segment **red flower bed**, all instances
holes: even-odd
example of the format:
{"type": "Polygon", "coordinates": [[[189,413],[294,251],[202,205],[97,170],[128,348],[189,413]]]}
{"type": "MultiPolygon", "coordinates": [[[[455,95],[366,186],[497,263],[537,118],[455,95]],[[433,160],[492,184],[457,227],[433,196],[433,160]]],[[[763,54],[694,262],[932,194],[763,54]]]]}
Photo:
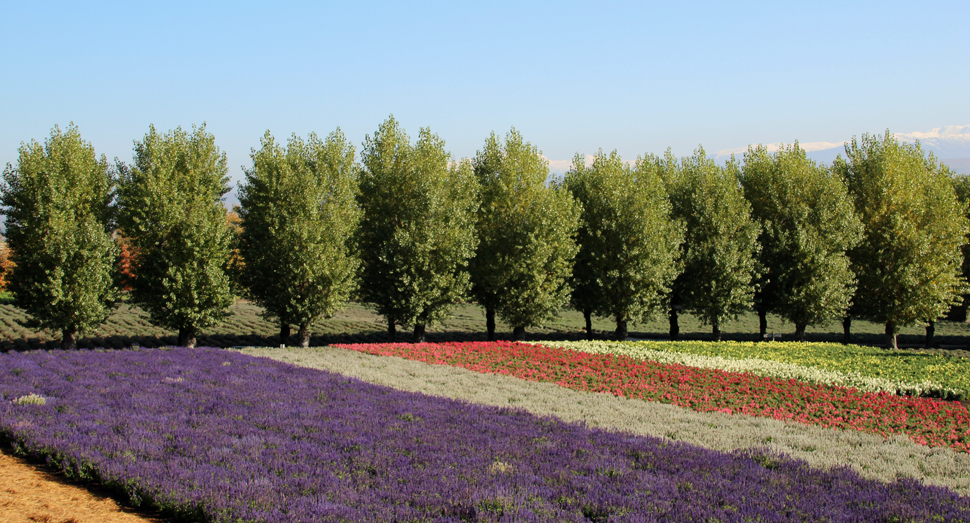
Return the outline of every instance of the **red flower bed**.
{"type": "Polygon", "coordinates": [[[962,404],[925,398],[902,397],[886,393],[861,392],[854,389],[805,383],[788,380],[638,360],[624,356],[590,354],[546,346],[500,341],[431,344],[343,344],[336,347],[377,355],[401,357],[433,364],[443,364],[485,373],[503,374],[533,381],[550,382],[576,390],[608,393],[624,397],[668,403],[704,412],[712,411],[743,414],[841,429],[850,428],[881,435],[906,434],[918,443],[931,446],[947,446],[970,453],[970,413],[962,404]]]}

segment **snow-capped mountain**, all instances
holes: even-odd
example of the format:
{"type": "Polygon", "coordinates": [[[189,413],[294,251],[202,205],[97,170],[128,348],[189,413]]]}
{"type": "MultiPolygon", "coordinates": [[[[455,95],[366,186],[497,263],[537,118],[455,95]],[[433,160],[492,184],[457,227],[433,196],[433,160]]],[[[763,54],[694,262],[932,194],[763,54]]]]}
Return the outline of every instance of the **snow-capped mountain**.
{"type": "MultiPolygon", "coordinates": [[[[933,152],[937,159],[946,164],[958,173],[970,174],[970,125],[962,126],[953,125],[933,129],[927,132],[893,133],[899,140],[912,143],[918,140],[923,150],[933,152]]],[[[806,152],[807,156],[821,163],[830,163],[840,154],[844,154],[844,142],[808,142],[799,144],[806,152]]],[[[720,159],[727,159],[732,154],[741,155],[748,149],[744,147],[720,151],[715,156],[720,159]]],[[[769,151],[777,150],[780,143],[767,144],[769,151]]]]}

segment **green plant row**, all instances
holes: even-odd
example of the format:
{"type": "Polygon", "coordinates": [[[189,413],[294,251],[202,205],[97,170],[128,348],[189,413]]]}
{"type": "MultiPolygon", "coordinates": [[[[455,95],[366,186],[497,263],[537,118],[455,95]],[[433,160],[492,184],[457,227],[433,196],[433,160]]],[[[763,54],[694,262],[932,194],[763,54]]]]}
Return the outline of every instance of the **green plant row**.
{"type": "Polygon", "coordinates": [[[639,341],[633,342],[581,341],[577,342],[540,342],[546,344],[591,353],[608,353],[667,363],[675,363],[698,368],[711,368],[733,372],[747,372],[752,374],[856,388],[860,390],[949,399],[963,399],[970,390],[970,359],[906,350],[887,350],[878,348],[830,343],[771,342],[767,343],[741,342],[705,342],[695,341],[677,342],[639,341]]]}

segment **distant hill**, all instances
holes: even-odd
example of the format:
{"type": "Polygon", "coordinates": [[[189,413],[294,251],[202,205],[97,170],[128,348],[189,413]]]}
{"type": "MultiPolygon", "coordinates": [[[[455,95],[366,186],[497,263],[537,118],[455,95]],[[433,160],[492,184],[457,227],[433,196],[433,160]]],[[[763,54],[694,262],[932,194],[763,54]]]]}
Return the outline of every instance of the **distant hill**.
{"type": "Polygon", "coordinates": [[[923,149],[934,152],[938,159],[965,159],[970,158],[970,125],[965,126],[950,126],[934,129],[928,132],[896,133],[897,138],[910,142],[919,141],[923,149]]]}
{"type": "Polygon", "coordinates": [[[970,175],[970,158],[952,158],[941,160],[941,162],[946,164],[957,173],[966,175],[970,175]]]}
{"type": "MultiPolygon", "coordinates": [[[[899,140],[912,143],[918,140],[923,150],[933,153],[939,161],[945,163],[958,173],[970,175],[970,125],[966,126],[950,126],[935,128],[927,132],[894,133],[899,140]]],[[[818,142],[800,144],[807,152],[808,157],[820,163],[829,164],[840,154],[844,156],[844,143],[818,142]]],[[[733,153],[740,157],[748,147],[720,151],[714,157],[720,160],[726,160],[733,153]]],[[[777,150],[778,143],[768,145],[769,151],[777,150]]]]}

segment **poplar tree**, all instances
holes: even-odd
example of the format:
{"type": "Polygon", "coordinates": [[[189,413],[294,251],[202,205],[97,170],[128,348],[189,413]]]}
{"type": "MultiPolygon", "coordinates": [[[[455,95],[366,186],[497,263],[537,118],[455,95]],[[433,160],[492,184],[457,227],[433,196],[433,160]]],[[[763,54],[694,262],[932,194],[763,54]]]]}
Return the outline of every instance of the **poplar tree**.
{"type": "Polygon", "coordinates": [[[239,249],[242,262],[239,269],[240,280],[246,297],[264,308],[265,318],[279,323],[281,344],[287,343],[291,324],[297,325],[299,342],[303,348],[309,345],[309,325],[321,317],[332,317],[334,313],[344,307],[355,287],[358,261],[351,249],[351,239],[359,221],[360,213],[356,203],[357,181],[357,166],[354,161],[355,150],[338,128],[323,141],[311,133],[306,141],[294,135],[283,149],[267,131],[261,142],[261,149],[251,152],[253,166],[245,171],[245,179],[239,190],[239,215],[242,220],[239,249]]]}
{"type": "Polygon", "coordinates": [[[226,157],[215,144],[213,135],[206,132],[204,124],[188,133],[179,128],[162,135],[152,125],[142,141],[135,141],[133,165],[118,164],[121,174],[118,197],[120,228],[133,247],[135,268],[131,294],[132,301],[147,311],[152,324],[177,331],[179,346],[194,347],[196,334],[225,316],[234,299],[226,270],[232,254],[232,236],[222,198],[229,190],[226,157]]]}
{"type": "Polygon", "coordinates": [[[396,325],[413,327],[415,342],[424,341],[426,327],[446,318],[455,302],[464,298],[471,287],[468,265],[476,249],[475,219],[478,206],[478,185],[469,161],[452,161],[445,149],[445,142],[427,128],[422,128],[415,145],[391,115],[372,136],[368,135],[363,143],[359,199],[362,216],[356,239],[361,261],[360,294],[363,300],[374,305],[378,313],[386,319],[391,339],[395,337],[396,325]]]}
{"type": "Polygon", "coordinates": [[[738,182],[738,166],[733,162],[723,167],[708,157],[702,148],[698,148],[693,156],[683,158],[678,166],[671,161],[669,151],[667,160],[662,163],[664,180],[671,197],[673,216],[684,221],[686,227],[685,240],[681,248],[684,269],[675,283],[675,293],[682,302],[684,309],[691,312],[711,327],[714,340],[721,339],[721,326],[726,319],[733,319],[753,306],[754,289],[753,280],[758,275],[757,264],[759,227],[751,217],[751,205],[745,200],[738,182]]]}
{"type": "Polygon", "coordinates": [[[478,248],[470,266],[474,297],[486,310],[486,321],[489,340],[494,340],[496,311],[502,320],[513,326],[515,339],[521,339],[525,328],[539,325],[555,317],[559,309],[568,302],[571,289],[568,285],[574,258],[578,249],[575,240],[580,208],[569,192],[546,183],[549,173],[548,164],[536,147],[524,141],[520,133],[513,128],[507,135],[504,144],[493,132],[472,163],[481,187],[481,204],[477,217],[478,248]]]}
{"type": "Polygon", "coordinates": [[[683,239],[683,227],[679,221],[671,219],[671,206],[658,171],[650,158],[639,159],[635,168],[626,165],[615,150],[607,156],[600,150],[590,167],[586,166],[584,156],[576,155],[571,168],[565,175],[564,184],[581,204],[582,211],[577,240],[579,247],[573,274],[572,306],[585,314],[587,338],[592,339],[591,315],[614,319],[616,326],[615,336],[622,340],[628,336],[628,322],[645,322],[661,310],[671,284],[679,271],[679,247],[683,239]]]}
{"type": "MultiPolygon", "coordinates": [[[[970,221],[970,175],[954,174],[951,178],[958,200],[962,206],[968,210],[966,216],[970,221]]],[[[970,295],[963,293],[961,304],[955,305],[947,315],[949,320],[965,322],[968,320],[968,300],[970,300],[970,295]]],[[[965,241],[961,249],[963,259],[961,272],[965,280],[970,281],[970,242],[965,241]]]]}
{"type": "Polygon", "coordinates": [[[114,278],[117,250],[111,237],[114,226],[113,205],[115,182],[113,173],[105,157],[97,158],[93,146],[82,139],[73,122],[64,133],[56,125],[43,145],[35,141],[20,146],[17,167],[8,164],[4,171],[1,200],[6,218],[6,234],[12,265],[8,279],[14,305],[27,313],[26,328],[49,329],[62,334],[62,349],[75,349],[78,334],[93,330],[107,319],[117,295],[114,278]]]}
{"type": "Polygon", "coordinates": [[[887,130],[883,136],[863,134],[861,141],[854,138],[845,148],[846,158],[838,157],[833,167],[846,181],[864,228],[863,239],[849,254],[859,282],[853,309],[858,316],[885,325],[886,347],[896,348],[898,327],[921,323],[928,324],[942,316],[952,306],[961,302],[961,296],[968,289],[961,269],[963,260],[961,250],[968,233],[967,206],[958,200],[948,167],[938,163],[933,154],[926,155],[918,144],[901,143],[887,130]]]}
{"type": "Polygon", "coordinates": [[[770,155],[764,145],[749,149],[745,155],[740,179],[746,198],[752,207],[752,214],[761,226],[760,244],[761,280],[759,313],[773,311],[795,325],[795,337],[804,342],[806,327],[845,317],[857,284],[846,252],[861,241],[861,223],[855,215],[854,205],[841,178],[808,158],[797,142],[770,155]]]}

